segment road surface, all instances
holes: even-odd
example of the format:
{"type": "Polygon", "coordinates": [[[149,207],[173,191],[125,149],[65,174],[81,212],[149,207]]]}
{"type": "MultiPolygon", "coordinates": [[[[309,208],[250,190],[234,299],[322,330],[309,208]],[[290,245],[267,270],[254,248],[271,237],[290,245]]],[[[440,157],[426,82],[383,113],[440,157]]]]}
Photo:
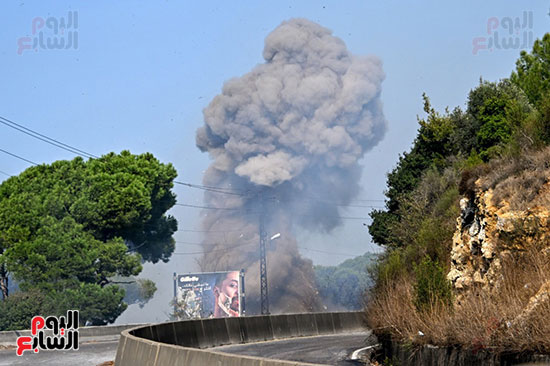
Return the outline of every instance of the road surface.
{"type": "Polygon", "coordinates": [[[373,344],[373,338],[370,332],[363,332],[361,333],[354,333],[308,337],[293,338],[289,339],[245,344],[223,346],[213,348],[217,351],[225,352],[229,353],[294,361],[343,366],[358,365],[361,363],[349,360],[352,353],[356,350],[373,344]]]}
{"type": "MultiPolygon", "coordinates": [[[[303,362],[343,366],[359,365],[360,363],[349,360],[352,353],[356,350],[372,344],[372,337],[370,332],[295,338],[283,340],[223,346],[212,348],[218,351],[229,353],[303,362]]],[[[77,351],[42,351],[37,354],[27,352],[21,357],[16,356],[15,348],[0,350],[0,366],[23,365],[66,366],[72,365],[83,366],[96,366],[107,361],[111,361],[115,359],[119,336],[109,336],[107,337],[97,337],[92,340],[82,340],[77,351]]]]}
{"type": "Polygon", "coordinates": [[[96,337],[92,340],[83,339],[79,344],[79,349],[76,351],[41,351],[37,354],[26,352],[20,357],[16,356],[16,351],[14,347],[0,350],[0,366],[8,366],[15,365],[19,366],[26,365],[63,366],[75,365],[80,366],[96,366],[107,361],[112,361],[115,359],[119,336],[107,336],[103,337],[96,337]]]}

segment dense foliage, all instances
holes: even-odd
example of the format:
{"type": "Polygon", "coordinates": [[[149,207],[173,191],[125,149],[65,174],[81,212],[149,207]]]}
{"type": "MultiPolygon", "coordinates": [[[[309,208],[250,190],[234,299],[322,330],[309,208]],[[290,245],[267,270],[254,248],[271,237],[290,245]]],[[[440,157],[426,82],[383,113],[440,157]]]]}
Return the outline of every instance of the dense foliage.
{"type": "Polygon", "coordinates": [[[336,266],[324,266],[318,265],[314,268],[317,287],[319,291],[319,295],[327,308],[331,310],[336,309],[342,309],[355,310],[359,309],[364,305],[362,300],[365,292],[371,285],[368,273],[368,269],[376,259],[376,255],[367,252],[366,254],[347,260],[336,266]]]}
{"type": "MultiPolygon", "coordinates": [[[[124,150],[121,154],[110,153],[100,158],[86,161],[80,158],[69,161],[58,161],[29,168],[20,174],[3,182],[0,186],[0,281],[4,300],[0,309],[26,300],[25,294],[9,296],[7,284],[9,274],[18,281],[20,289],[25,292],[38,291],[45,305],[39,309],[33,309],[35,315],[48,312],[63,313],[68,309],[80,309],[81,321],[96,324],[112,323],[127,306],[123,301],[125,291],[112,283],[113,276],[132,276],[140,273],[142,260],[155,262],[159,260],[167,261],[174,249],[172,235],[177,229],[177,221],[164,213],[175,204],[175,196],[171,191],[176,172],[170,164],[162,164],[150,154],[134,155],[124,150]]],[[[20,326],[20,320],[13,320],[7,327],[20,326]]]]}

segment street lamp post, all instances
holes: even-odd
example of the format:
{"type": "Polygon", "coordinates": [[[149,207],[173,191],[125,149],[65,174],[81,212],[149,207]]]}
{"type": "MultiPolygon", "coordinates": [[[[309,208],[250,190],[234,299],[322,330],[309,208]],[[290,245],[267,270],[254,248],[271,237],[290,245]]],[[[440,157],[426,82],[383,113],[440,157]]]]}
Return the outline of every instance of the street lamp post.
{"type": "Polygon", "coordinates": [[[267,274],[266,251],[266,239],[267,235],[265,231],[264,222],[264,217],[263,212],[260,216],[260,228],[259,226],[260,234],[260,278],[261,300],[261,315],[269,315],[269,302],[268,293],[267,274]]]}
{"type": "MultiPolygon", "coordinates": [[[[260,223],[259,227],[260,231],[260,278],[261,300],[261,315],[270,315],[269,308],[268,283],[267,276],[267,267],[266,252],[267,234],[265,230],[264,216],[263,213],[260,217],[260,223]]],[[[281,233],[277,233],[268,240],[272,241],[277,239],[281,237],[281,233]]]]}

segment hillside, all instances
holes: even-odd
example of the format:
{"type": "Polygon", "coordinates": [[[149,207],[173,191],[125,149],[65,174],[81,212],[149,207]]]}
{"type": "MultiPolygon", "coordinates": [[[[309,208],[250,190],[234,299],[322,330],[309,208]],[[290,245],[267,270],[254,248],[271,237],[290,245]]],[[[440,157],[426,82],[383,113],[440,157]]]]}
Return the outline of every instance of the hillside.
{"type": "Polygon", "coordinates": [[[420,127],[412,149],[401,156],[394,170],[388,174],[386,210],[373,211],[369,230],[375,242],[385,247],[386,251],[377,265],[372,299],[366,309],[370,325],[375,331],[412,344],[461,345],[475,350],[485,348],[497,350],[550,352],[550,244],[549,239],[550,191],[550,33],[536,41],[531,52],[522,52],[510,77],[494,82],[483,81],[468,94],[465,110],[458,107],[451,111],[439,112],[432,108],[428,97],[424,95],[425,118],[419,120],[420,127]]]}

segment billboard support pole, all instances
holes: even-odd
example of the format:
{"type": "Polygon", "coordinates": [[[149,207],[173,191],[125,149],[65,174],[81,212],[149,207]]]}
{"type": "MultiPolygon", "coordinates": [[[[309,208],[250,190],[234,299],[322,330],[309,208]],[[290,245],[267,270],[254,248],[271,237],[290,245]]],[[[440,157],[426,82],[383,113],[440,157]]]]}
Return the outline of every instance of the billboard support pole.
{"type": "Polygon", "coordinates": [[[177,300],[177,273],[175,272],[173,273],[174,287],[174,316],[176,316],[177,312],[178,301],[177,300]]]}
{"type": "Polygon", "coordinates": [[[260,214],[259,230],[260,242],[260,278],[261,300],[261,315],[268,315],[269,313],[268,284],[267,281],[267,274],[266,251],[267,233],[266,233],[264,224],[265,208],[265,202],[262,197],[262,211],[260,214]]]}
{"type": "Polygon", "coordinates": [[[241,297],[239,300],[239,304],[241,312],[240,312],[242,316],[246,316],[246,306],[245,301],[246,303],[245,284],[245,270],[241,268],[240,275],[240,281],[241,297]]]}

